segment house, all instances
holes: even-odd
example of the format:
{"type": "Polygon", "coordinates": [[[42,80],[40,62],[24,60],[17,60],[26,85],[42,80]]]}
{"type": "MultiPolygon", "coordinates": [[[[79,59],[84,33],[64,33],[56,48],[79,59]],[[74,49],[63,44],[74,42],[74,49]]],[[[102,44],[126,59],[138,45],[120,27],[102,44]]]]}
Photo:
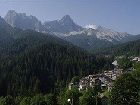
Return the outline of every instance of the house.
{"type": "Polygon", "coordinates": [[[86,78],[82,78],[79,83],[79,90],[83,90],[87,89],[90,83],[89,78],[85,77],[86,78]]]}
{"type": "Polygon", "coordinates": [[[111,63],[115,66],[118,66],[118,63],[116,59],[114,62],[111,63]]]}
{"type": "Polygon", "coordinates": [[[73,85],[73,83],[69,83],[68,88],[70,91],[72,89],[73,85]]]}
{"type": "MultiPolygon", "coordinates": [[[[92,87],[98,86],[103,90],[107,88],[108,88],[108,83],[112,82],[113,81],[111,76],[110,78],[108,75],[101,74],[97,74],[95,75],[90,75],[81,79],[79,83],[79,90],[84,90],[88,89],[88,87],[94,88],[92,87]]],[[[111,71],[110,73],[112,73],[111,71]]]]}
{"type": "MultiPolygon", "coordinates": [[[[89,87],[94,88],[95,86],[99,86],[100,87],[102,91],[106,89],[108,89],[108,91],[111,91],[112,87],[112,84],[115,79],[116,81],[116,78],[123,74],[123,69],[115,68],[112,70],[107,70],[100,74],[97,74],[89,75],[80,79],[79,82],[80,83],[71,83],[69,84],[69,88],[70,90],[73,86],[79,88],[79,91],[88,89],[89,87]]],[[[118,64],[116,60],[111,64],[114,64],[114,66],[118,66],[118,64]]]]}
{"type": "Polygon", "coordinates": [[[138,59],[138,62],[140,62],[140,56],[138,59]]]}
{"type": "Polygon", "coordinates": [[[140,57],[135,57],[131,60],[133,61],[140,62],[140,57]]]}

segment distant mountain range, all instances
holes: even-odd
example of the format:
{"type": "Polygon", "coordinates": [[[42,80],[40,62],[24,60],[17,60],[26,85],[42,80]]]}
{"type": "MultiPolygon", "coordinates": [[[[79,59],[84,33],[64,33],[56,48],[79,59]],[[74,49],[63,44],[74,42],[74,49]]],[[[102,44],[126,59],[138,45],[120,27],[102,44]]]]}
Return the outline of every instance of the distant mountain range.
{"type": "Polygon", "coordinates": [[[4,19],[5,19],[5,21],[13,27],[16,27],[24,30],[29,29],[44,33],[49,33],[65,40],[70,42],[75,45],[88,50],[94,50],[94,49],[106,47],[111,46],[115,44],[118,44],[126,42],[135,40],[139,38],[140,37],[139,35],[137,36],[131,35],[125,32],[118,32],[111,29],[109,29],[105,27],[92,25],[88,25],[85,27],[78,25],[73,21],[69,15],[65,15],[62,19],[59,20],[49,21],[42,23],[34,16],[28,16],[24,13],[18,13],[13,10],[9,10],[7,14],[4,19]]]}
{"type": "Polygon", "coordinates": [[[57,20],[41,23],[41,21],[40,21],[34,16],[28,16],[24,13],[18,13],[13,10],[9,10],[5,17],[4,16],[5,21],[13,27],[16,27],[24,30],[29,29],[30,29],[40,32],[49,33],[47,32],[62,33],[68,33],[72,31],[78,31],[82,30],[82,27],[74,23],[72,19],[71,19],[69,15],[64,16],[61,20],[57,20]]]}

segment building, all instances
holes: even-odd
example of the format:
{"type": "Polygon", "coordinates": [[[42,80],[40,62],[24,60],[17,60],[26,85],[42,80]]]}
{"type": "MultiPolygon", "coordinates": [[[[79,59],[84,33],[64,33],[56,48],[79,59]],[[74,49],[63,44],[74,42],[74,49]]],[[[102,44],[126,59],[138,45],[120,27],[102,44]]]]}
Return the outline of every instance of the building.
{"type": "Polygon", "coordinates": [[[133,61],[140,62],[140,57],[135,57],[131,60],[133,61]]]}
{"type": "Polygon", "coordinates": [[[100,87],[103,91],[104,89],[108,88],[108,85],[111,81],[111,84],[113,80],[109,77],[106,75],[102,74],[98,74],[96,75],[90,75],[81,79],[79,83],[79,90],[85,90],[89,88],[89,87],[94,88],[96,86],[100,87]]]}
{"type": "Polygon", "coordinates": [[[118,63],[116,59],[114,62],[111,63],[115,66],[118,66],[118,63]]]}

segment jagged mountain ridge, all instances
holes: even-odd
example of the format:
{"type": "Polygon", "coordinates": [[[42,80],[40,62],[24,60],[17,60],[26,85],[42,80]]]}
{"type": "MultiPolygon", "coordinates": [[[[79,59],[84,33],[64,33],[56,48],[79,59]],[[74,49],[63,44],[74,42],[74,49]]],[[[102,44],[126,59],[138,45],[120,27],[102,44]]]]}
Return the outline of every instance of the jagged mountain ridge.
{"type": "MultiPolygon", "coordinates": [[[[45,34],[28,29],[29,30],[23,30],[16,28],[14,28],[7,23],[6,23],[4,19],[0,17],[0,57],[3,56],[1,57],[13,56],[19,54],[23,52],[27,49],[29,50],[33,48],[35,46],[36,46],[48,43],[60,44],[64,46],[66,45],[70,46],[74,46],[73,45],[57,37],[55,37],[49,34],[45,34]]],[[[77,49],[79,49],[78,46],[77,49]]]]}
{"type": "Polygon", "coordinates": [[[115,41],[113,40],[119,41],[128,36],[129,36],[129,34],[120,32],[117,32],[110,29],[108,29],[104,27],[98,26],[97,29],[87,28],[83,29],[82,31],[76,32],[77,31],[73,32],[70,32],[68,36],[74,35],[78,35],[83,34],[87,36],[94,36],[99,39],[103,40],[107,40],[111,42],[115,41]]]}
{"type": "Polygon", "coordinates": [[[60,33],[67,33],[73,31],[78,31],[82,30],[82,27],[74,23],[74,22],[69,15],[65,15],[62,19],[58,20],[51,21],[42,23],[34,16],[30,15],[31,16],[28,16],[24,13],[17,13],[17,12],[13,10],[9,10],[5,17],[4,16],[5,21],[13,27],[16,27],[24,30],[29,29],[35,30],[36,31],[45,33],[49,32],[53,33],[51,32],[60,33]]]}
{"type": "Polygon", "coordinates": [[[69,15],[65,15],[62,19],[58,20],[51,21],[47,22],[44,23],[44,27],[50,31],[52,32],[59,33],[68,33],[74,31],[81,31],[83,28],[75,23],[74,22],[69,15]]]}
{"type": "Polygon", "coordinates": [[[93,25],[91,25],[85,28],[81,26],[76,24],[69,15],[65,15],[62,19],[58,20],[50,21],[42,23],[34,16],[28,16],[24,13],[16,13],[15,11],[11,10],[10,10],[5,17],[5,21],[13,27],[15,27],[23,29],[31,29],[40,32],[45,33],[49,33],[56,36],[66,40],[77,46],[88,49],[92,49],[100,47],[112,46],[113,44],[117,44],[130,41],[137,39],[137,37],[135,37],[127,33],[119,32],[113,30],[100,26],[96,27],[93,25]]]}
{"type": "MultiPolygon", "coordinates": [[[[117,32],[100,26],[98,27],[96,28],[98,29],[86,28],[84,30],[77,32],[70,32],[69,35],[67,35],[64,39],[68,41],[73,43],[75,45],[80,46],[85,49],[90,50],[92,50],[100,48],[107,47],[111,46],[115,44],[123,43],[123,39],[124,41],[127,37],[132,36],[126,33],[117,32]]],[[[129,38],[128,40],[130,40],[129,38]]]]}
{"type": "Polygon", "coordinates": [[[35,16],[30,16],[32,15],[28,16],[24,13],[18,13],[13,10],[9,10],[5,17],[4,16],[5,21],[13,27],[16,27],[24,30],[29,29],[31,29],[39,32],[44,31],[44,29],[41,23],[42,22],[38,20],[35,16]]]}

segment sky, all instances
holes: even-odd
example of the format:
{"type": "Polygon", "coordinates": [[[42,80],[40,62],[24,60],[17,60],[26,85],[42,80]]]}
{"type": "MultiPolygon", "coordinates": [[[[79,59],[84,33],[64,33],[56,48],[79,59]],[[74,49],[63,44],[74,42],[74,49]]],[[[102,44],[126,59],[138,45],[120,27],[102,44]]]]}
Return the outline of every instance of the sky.
{"type": "Polygon", "coordinates": [[[140,0],[0,0],[0,16],[4,17],[6,14],[8,10],[16,10],[16,12],[27,13],[27,15],[31,15],[35,16],[40,20],[43,22],[53,20],[60,19],[65,15],[70,15],[73,20],[78,24],[84,26],[90,24],[94,24],[99,25],[121,32],[127,32],[131,34],[140,34],[140,0]]]}

